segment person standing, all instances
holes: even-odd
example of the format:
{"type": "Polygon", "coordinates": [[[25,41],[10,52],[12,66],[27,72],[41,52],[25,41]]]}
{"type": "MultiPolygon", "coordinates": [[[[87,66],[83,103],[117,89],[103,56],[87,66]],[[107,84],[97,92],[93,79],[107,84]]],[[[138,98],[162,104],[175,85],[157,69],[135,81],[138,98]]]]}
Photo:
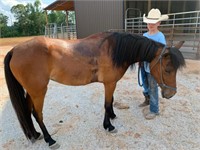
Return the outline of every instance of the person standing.
{"type": "MultiPolygon", "coordinates": [[[[143,95],[145,96],[145,100],[141,105],[140,103],[139,107],[143,107],[149,105],[150,105],[150,109],[148,113],[145,116],[146,119],[153,119],[157,116],[155,115],[159,115],[159,103],[158,90],[158,86],[156,81],[150,72],[150,63],[149,63],[145,61],[141,63],[140,62],[141,72],[141,76],[143,84],[143,95]]],[[[157,42],[159,42],[165,45],[166,45],[166,40],[164,35],[158,28],[163,20],[167,20],[168,19],[168,15],[161,15],[161,13],[159,9],[154,9],[154,8],[150,10],[147,17],[146,18],[144,13],[143,18],[143,22],[147,23],[148,32],[147,32],[142,35],[157,42]]]]}

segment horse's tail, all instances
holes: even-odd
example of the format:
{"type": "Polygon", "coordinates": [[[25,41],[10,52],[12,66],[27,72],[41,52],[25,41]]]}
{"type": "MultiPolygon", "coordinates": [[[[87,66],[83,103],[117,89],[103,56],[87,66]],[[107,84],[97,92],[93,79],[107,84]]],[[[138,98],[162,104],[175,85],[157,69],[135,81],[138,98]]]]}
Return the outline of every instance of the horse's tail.
{"type": "Polygon", "coordinates": [[[23,88],[20,84],[16,79],[11,71],[10,66],[10,61],[12,57],[12,51],[8,52],[4,60],[4,68],[6,81],[10,97],[11,101],[16,113],[21,126],[25,135],[28,139],[31,139],[33,136],[33,124],[30,111],[28,107],[28,101],[27,101],[25,96],[25,92],[23,88]]]}

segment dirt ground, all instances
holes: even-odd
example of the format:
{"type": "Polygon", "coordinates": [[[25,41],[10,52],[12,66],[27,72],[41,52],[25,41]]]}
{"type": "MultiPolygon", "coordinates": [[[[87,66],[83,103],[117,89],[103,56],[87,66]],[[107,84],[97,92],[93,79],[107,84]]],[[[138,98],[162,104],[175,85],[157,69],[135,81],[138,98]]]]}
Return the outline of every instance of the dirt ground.
{"type": "MultiPolygon", "coordinates": [[[[104,115],[104,92],[103,85],[99,83],[95,83],[84,86],[79,86],[75,87],[62,85],[55,82],[51,81],[49,85],[44,106],[44,121],[48,130],[52,136],[60,145],[60,149],[65,150],[86,150],[103,149],[108,150],[127,149],[172,150],[200,150],[200,68],[200,61],[190,60],[186,60],[187,67],[178,72],[177,79],[178,92],[174,97],[169,100],[164,99],[160,97],[160,115],[153,120],[146,120],[142,113],[148,109],[148,107],[142,109],[137,106],[143,101],[142,88],[138,86],[137,79],[137,68],[134,70],[128,70],[122,79],[118,83],[116,90],[114,94],[115,102],[129,106],[125,109],[114,108],[117,118],[111,122],[116,127],[119,132],[111,134],[103,130],[102,124],[104,115]]],[[[49,149],[44,140],[40,140],[33,143],[27,141],[21,129],[9,99],[8,92],[5,83],[3,67],[3,59],[7,51],[11,49],[15,44],[29,39],[33,37],[20,38],[0,39],[0,149],[5,150],[13,150],[17,149],[24,150],[36,149],[40,150],[49,149]]],[[[40,131],[38,125],[34,122],[37,130],[40,131]]]]}

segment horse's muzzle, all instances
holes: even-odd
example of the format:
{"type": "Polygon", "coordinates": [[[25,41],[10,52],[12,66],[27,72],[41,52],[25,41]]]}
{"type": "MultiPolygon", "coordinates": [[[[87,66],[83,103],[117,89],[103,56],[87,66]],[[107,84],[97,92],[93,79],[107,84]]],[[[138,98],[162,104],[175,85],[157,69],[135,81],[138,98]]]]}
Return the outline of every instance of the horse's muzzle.
{"type": "Polygon", "coordinates": [[[162,97],[168,99],[169,99],[175,95],[176,93],[176,91],[169,89],[165,89],[167,88],[163,89],[162,88],[161,94],[162,92],[162,97]]]}

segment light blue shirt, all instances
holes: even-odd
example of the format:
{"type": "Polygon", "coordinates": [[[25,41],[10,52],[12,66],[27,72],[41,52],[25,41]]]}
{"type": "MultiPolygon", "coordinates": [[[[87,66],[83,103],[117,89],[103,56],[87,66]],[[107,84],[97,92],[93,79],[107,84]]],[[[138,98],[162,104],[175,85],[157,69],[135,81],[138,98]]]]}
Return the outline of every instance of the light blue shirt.
{"type": "MultiPolygon", "coordinates": [[[[149,35],[149,33],[147,32],[142,35],[157,42],[159,42],[165,45],[166,45],[166,42],[165,37],[163,33],[159,31],[160,32],[155,33],[157,34],[149,35]]],[[[144,68],[146,72],[150,73],[150,66],[149,68],[150,65],[151,64],[145,61],[144,62],[144,68]]]]}

